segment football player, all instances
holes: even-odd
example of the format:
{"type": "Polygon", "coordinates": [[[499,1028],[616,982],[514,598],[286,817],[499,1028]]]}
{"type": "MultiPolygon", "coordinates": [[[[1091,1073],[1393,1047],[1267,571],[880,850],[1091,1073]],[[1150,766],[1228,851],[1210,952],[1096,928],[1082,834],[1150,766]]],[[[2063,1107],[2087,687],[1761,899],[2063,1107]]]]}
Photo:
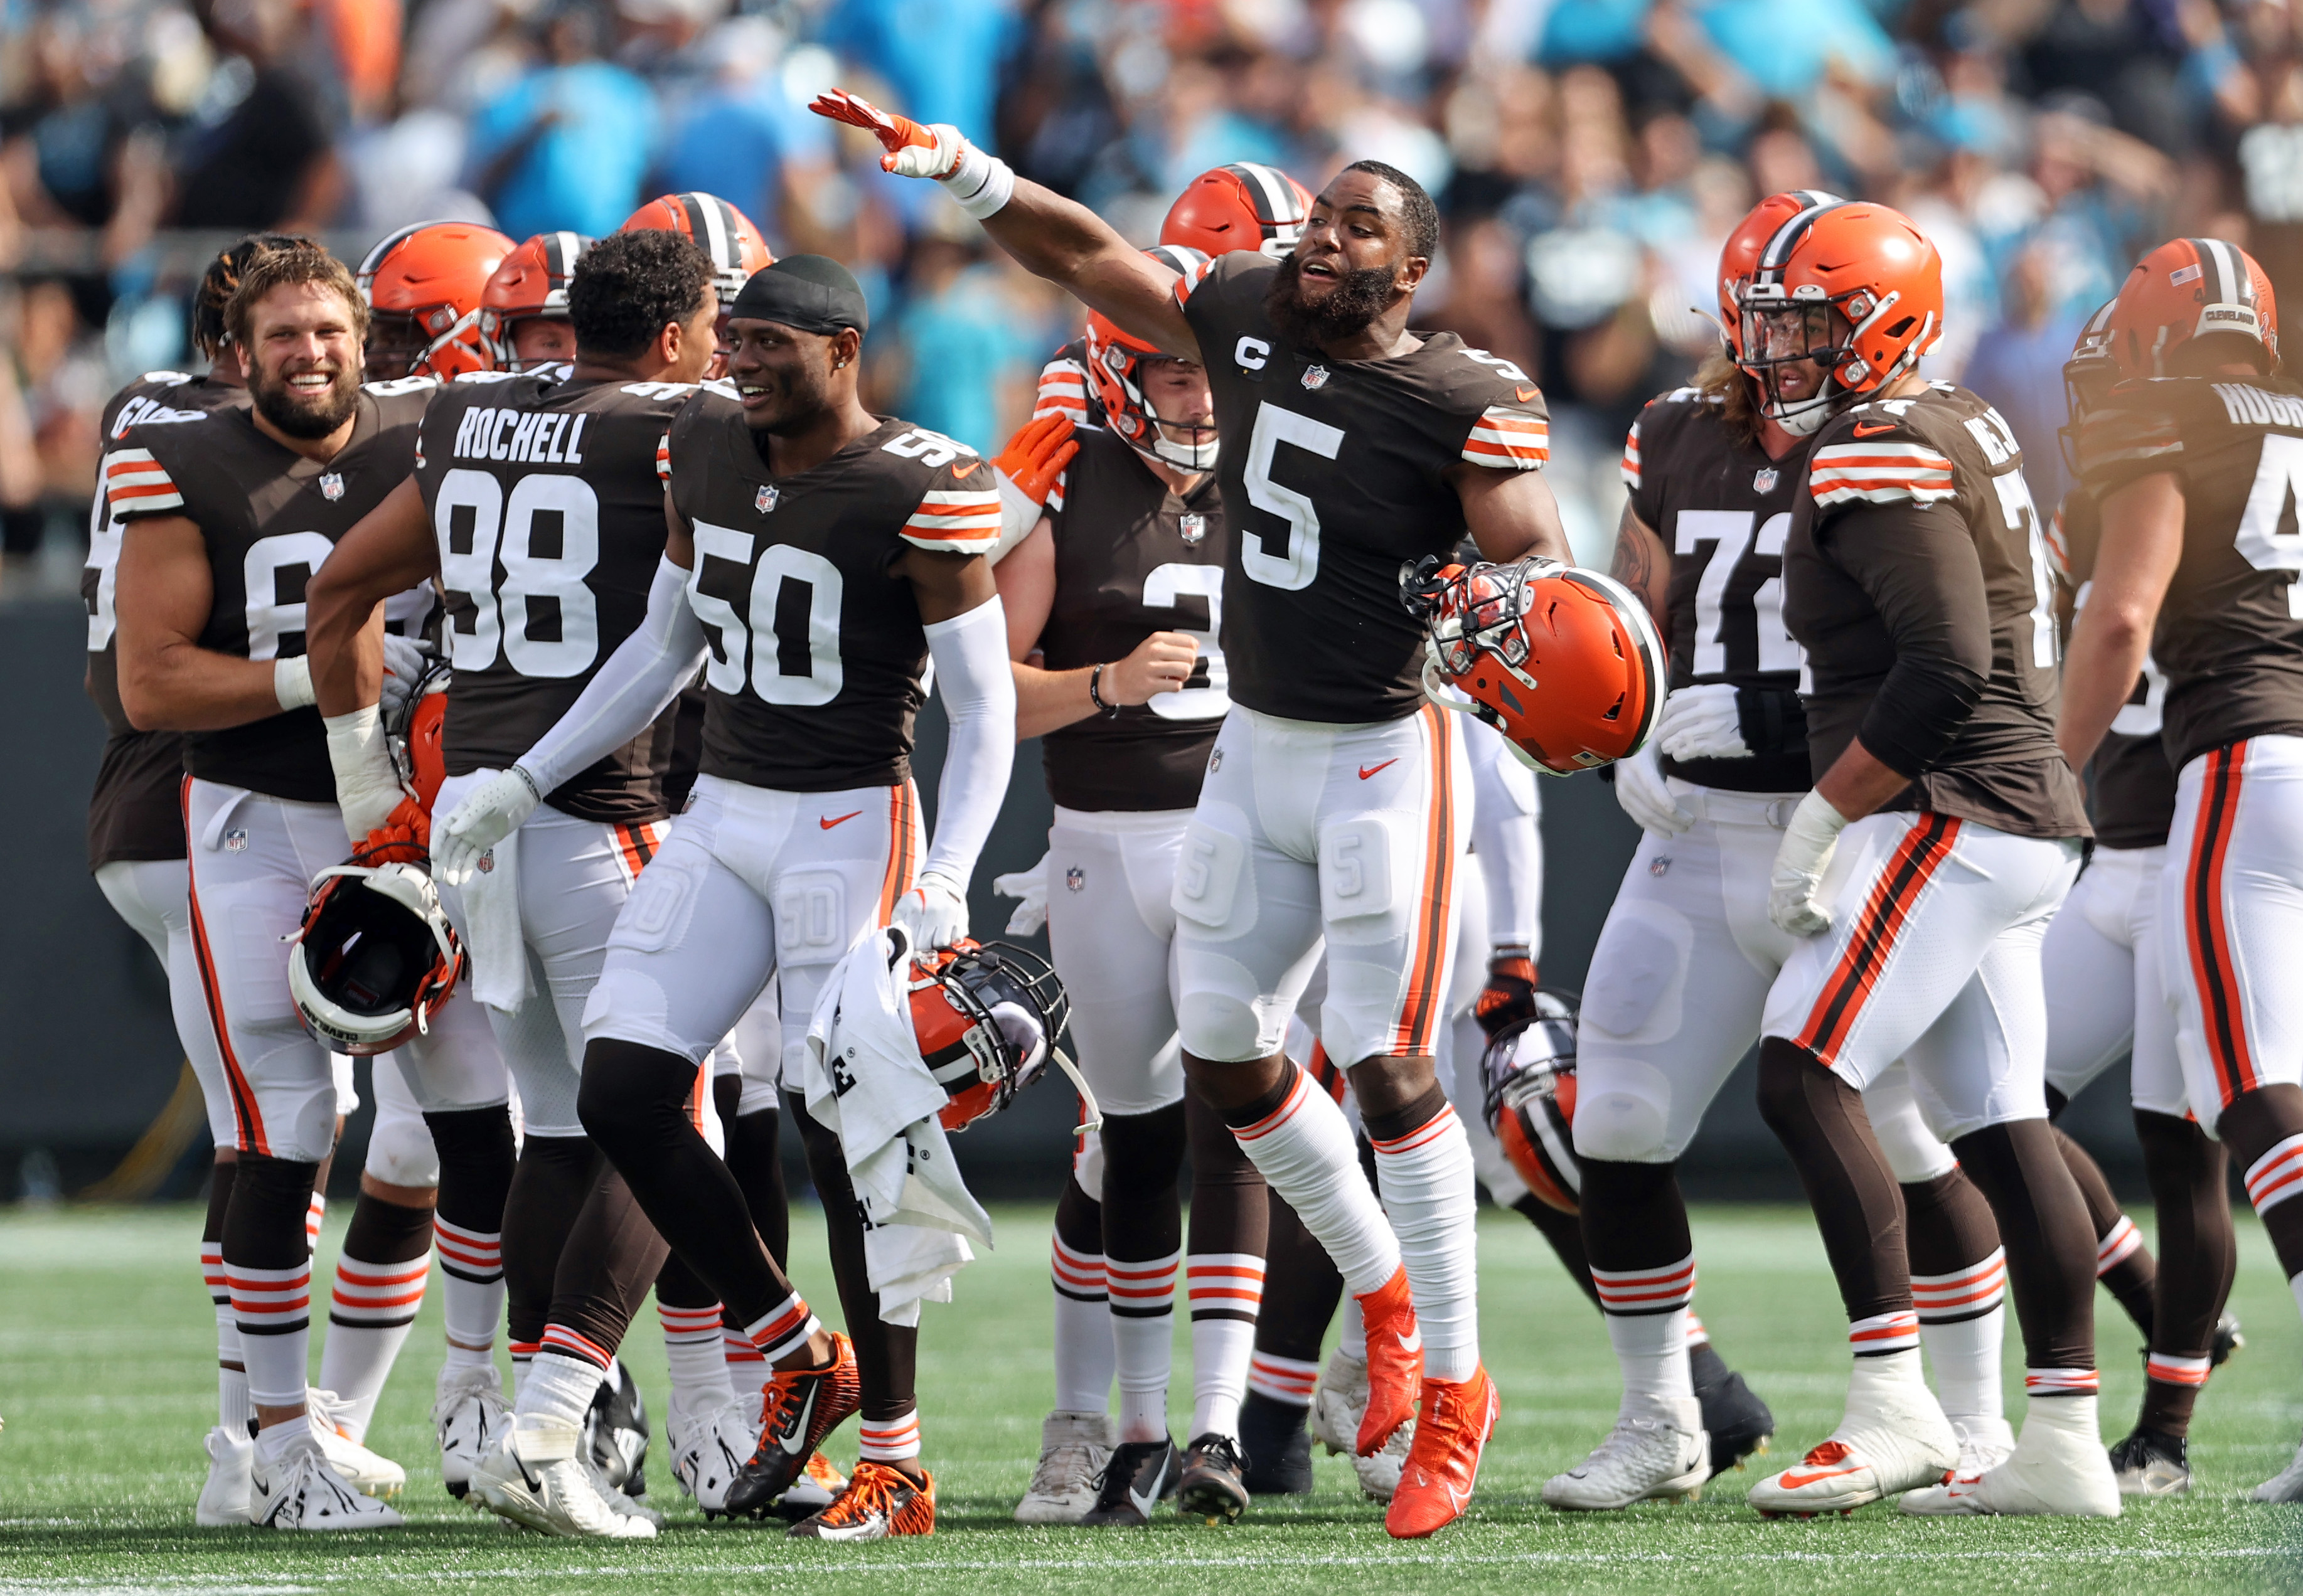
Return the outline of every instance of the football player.
{"type": "Polygon", "coordinates": [[[830,1220],[833,1264],[854,1341],[822,1331],[756,1235],[738,1182],[696,1133],[684,1109],[702,1062],[772,977],[780,996],[788,1089],[820,989],[860,937],[892,921],[921,949],[949,947],[966,935],[966,885],[1004,794],[1012,755],[1016,706],[1002,612],[983,554],[996,538],[1000,507],[981,459],[945,438],[865,411],[856,395],[865,302],[850,273],[829,258],[802,255],[755,273],[731,306],[731,390],[706,389],[681,408],[666,441],[670,535],[642,622],[550,733],[448,814],[434,835],[445,873],[459,880],[561,783],[654,720],[702,666],[709,686],[702,769],[687,809],[624,908],[586,1011],[581,1118],[656,1225],[775,1365],[765,1428],[727,1504],[747,1514],[781,1499],[825,1434],[861,1410],[862,1461],[840,1500],[794,1526],[794,1534],[848,1541],[932,1533],[934,1482],[922,1466],[914,1378],[917,1328],[883,1321],[868,1278],[861,1217],[837,1138],[813,1121],[795,1089],[786,1098],[830,1220]],[[951,723],[934,843],[924,852],[909,764],[912,727],[931,658],[951,723]]]}
{"type": "MultiPolygon", "coordinates": [[[[2303,1180],[2303,1053],[2291,1012],[2293,985],[2275,976],[2298,930],[2293,906],[2303,873],[2295,784],[2303,768],[2303,626],[2293,594],[2299,560],[2289,506],[2303,453],[2303,387],[2278,374],[2276,313],[2270,282],[2253,258],[2223,240],[2183,238],[2161,246],[2139,262],[2122,288],[2108,323],[2108,352],[2126,381],[2080,424],[2082,481],[2101,515],[2091,591],[2073,626],[2059,739],[2074,765],[2089,759],[2118,721],[2147,659],[2165,675],[2160,735],[2178,782],[2157,895],[2162,978],[2172,1001],[2183,1104],[2228,1150],[2302,1306],[2303,1180]]],[[[2303,1449],[2290,1466],[2253,1491],[2257,1501],[2303,1501],[2303,1449]]],[[[2207,1348],[2187,1348],[2195,1371],[2207,1348]]]]}
{"type": "MultiPolygon", "coordinates": [[[[310,587],[311,655],[320,706],[341,741],[380,748],[384,730],[360,688],[369,615],[391,593],[432,580],[444,592],[451,652],[439,813],[504,772],[576,700],[599,668],[640,625],[664,536],[662,441],[709,361],[718,307],[707,261],[679,234],[641,231],[597,244],[577,263],[565,296],[579,352],[572,371],[477,374],[438,390],[425,414],[416,471],[346,538],[310,587]]],[[[460,1372],[441,1387],[441,1445],[455,1485],[474,1484],[494,1510],[558,1534],[645,1538],[655,1529],[576,1457],[572,1441],[667,1251],[612,1171],[603,1171],[577,1113],[583,1006],[598,978],[616,916],[663,836],[670,726],[652,724],[548,791],[548,802],[468,880],[444,882],[443,901],[470,952],[472,995],[484,1005],[519,1088],[527,1138],[508,1206],[505,1262],[514,1286],[510,1334],[516,1348],[534,1347],[508,1427],[494,1366],[460,1372]],[[515,1430],[520,1444],[509,1454],[494,1444],[515,1430]]],[[[376,762],[367,752],[340,765],[339,797],[352,822],[381,823],[401,799],[398,788],[358,785],[376,762]]],[[[674,1450],[716,1416],[673,1407],[674,1450]]]]}
{"type": "Polygon", "coordinates": [[[1459,731],[1421,690],[1423,633],[1398,597],[1401,564],[1450,552],[1468,530],[1489,559],[1569,555],[1548,487],[1536,472],[1549,454],[1542,396],[1524,373],[1445,333],[1424,340],[1405,330],[1414,294],[1438,247],[1437,209],[1414,181],[1379,162],[1348,165],[1314,204],[1301,242],[1284,262],[1234,251],[1194,281],[1143,256],[1088,210],[1025,181],[948,126],[926,128],[831,90],[814,108],[874,132],[890,172],[938,180],[1003,248],[1152,347],[1204,365],[1227,448],[1217,467],[1227,515],[1237,539],[1224,584],[1234,706],[1219,737],[1177,876],[1179,1023],[1187,1079],[1223,1115],[1263,1174],[1326,1247],[1362,1305],[1374,1360],[1359,1450],[1372,1453],[1422,1405],[1413,1455],[1386,1518],[1394,1535],[1425,1536],[1462,1514],[1498,1403],[1477,1355],[1472,1162],[1433,1064],[1453,948],[1452,886],[1464,850],[1471,787],[1459,731]],[[1283,1054],[1283,1029],[1325,936],[1333,976],[1321,1019],[1326,1050],[1350,1063],[1387,1200],[1374,1200],[1341,1113],[1283,1054]]]}
{"type": "MultiPolygon", "coordinates": [[[[1055,814],[1044,869],[1051,948],[1071,1003],[1072,1035],[1102,1112],[1100,1239],[1122,1405],[1115,1445],[1093,1499],[1065,1512],[1068,1482],[1036,1477],[1017,1513],[1021,1521],[1144,1525],[1149,1507],[1173,1494],[1180,1513],[1233,1521],[1248,1504],[1238,1422],[1263,1274],[1264,1185],[1211,1110],[1185,1096],[1176,1035],[1171,895],[1177,859],[1228,696],[1218,634],[1227,533],[1212,472],[1219,448],[1204,372],[1194,362],[1168,357],[1092,314],[1084,350],[1101,427],[1080,430],[1037,528],[997,567],[1017,683],[1019,737],[1039,736],[1055,814]],[[1166,1428],[1173,1303],[1179,1268],[1188,1286],[1195,1397],[1187,1449],[1179,1455],[1166,1428]],[[1194,1153],[1188,1256],[1177,1188],[1188,1140],[1194,1153]]],[[[1090,1410],[1057,1410],[1042,1426],[1042,1466],[1060,1469],[1071,1442],[1113,1446],[1100,1392],[1090,1410]]],[[[1154,250],[1182,273],[1205,260],[1195,250],[1154,250]]]]}
{"type": "Polygon", "coordinates": [[[1797,940],[1767,994],[1761,1027],[1759,1100],[1808,1189],[1851,1322],[1853,1369],[1844,1418],[1827,1440],[1750,1493],[1752,1505],[1771,1515],[1842,1511],[1903,1491],[1906,1511],[2118,1515],[2121,1499],[2096,1428],[2093,1234],[2084,1201],[2046,1121],[2040,939],[2077,872],[2088,830],[2080,786],[2053,743],[2056,645],[2052,572],[2012,433],[1997,413],[1963,389],[1928,383],[1913,368],[1941,330],[1940,260],[1932,243],[1900,213],[1863,202],[1807,206],[1775,230],[1741,293],[1740,358],[1770,420],[1814,441],[1797,481],[1784,556],[1784,618],[1812,675],[1803,699],[1814,785],[1790,812],[1769,875],[1770,919],[1797,940]],[[1926,1119],[1991,1204],[2026,1345],[2028,1414],[2014,1449],[1995,1467],[1958,1473],[1960,1438],[1921,1376],[1916,1281],[1902,1228],[1902,1197],[1860,1098],[1901,1059],[1926,1119]]]}
{"type": "MultiPolygon", "coordinates": [[[[1737,369],[1736,294],[1779,225],[1833,197],[1798,190],[1762,200],[1727,239],[1717,272],[1725,348],[1686,386],[1650,401],[1628,434],[1622,469],[1628,495],[1614,561],[1617,575],[1648,600],[1672,656],[1672,689],[1649,747],[1613,768],[1617,799],[1645,832],[1594,951],[1581,1010],[1573,1135],[1581,1171],[1581,1226],[1624,1387],[1615,1428],[1584,1462],[1546,1483],[1550,1506],[1591,1511],[1692,1495],[1717,1469],[1720,1435],[1710,1434],[1685,1325],[1698,1268],[1675,1166],[1728,1074],[1758,1038],[1768,987],[1797,943],[1767,919],[1762,886],[1791,813],[1810,785],[1806,721],[1798,694],[1801,655],[1784,624],[1782,559],[1808,441],[1761,411],[1752,382],[1737,369]]],[[[1968,1467],[1987,1466],[2012,1447],[1999,1394],[2004,1259],[1988,1205],[1922,1121],[1903,1069],[1894,1067],[1869,1090],[1866,1107],[1907,1212],[1919,1331],[1968,1467]]]]}
{"type": "Polygon", "coordinates": [[[481,327],[482,307],[488,284],[515,248],[511,239],[476,223],[437,222],[406,226],[376,243],[361,261],[357,280],[371,310],[366,359],[371,379],[389,381],[417,374],[446,381],[464,373],[488,370],[495,365],[489,339],[481,327]]]}
{"type": "Polygon", "coordinates": [[[727,376],[727,363],[732,349],[729,308],[750,276],[774,261],[758,228],[740,209],[712,194],[691,192],[660,196],[642,206],[625,221],[619,231],[664,230],[686,235],[711,261],[721,312],[715,331],[715,356],[706,375],[714,381],[727,376]]]}
{"type": "Polygon", "coordinates": [[[494,369],[520,373],[575,359],[578,346],[568,307],[568,290],[575,265],[595,240],[575,232],[557,231],[532,236],[511,251],[487,281],[481,298],[477,331],[494,369]]]}
{"type": "MultiPolygon", "coordinates": [[[[225,318],[249,381],[251,407],[136,424],[118,443],[105,481],[113,515],[126,523],[116,582],[121,696],[133,725],[185,732],[185,804],[193,947],[233,1110],[238,1163],[220,1245],[258,1423],[254,1472],[257,1521],[277,1527],[353,1528],[399,1523],[392,1509],[348,1490],[328,1465],[308,1410],[306,1379],[310,1264],[304,1220],[320,1163],[333,1147],[336,1091],[328,1054],[302,1027],[283,977],[281,944],[299,929],[313,875],[343,857],[347,840],[303,649],[303,585],[346,531],[407,473],[429,383],[360,386],[367,309],[349,271],[317,248],[291,247],[261,256],[245,269],[225,318]]],[[[473,1005],[451,1001],[400,1060],[443,1155],[442,1215],[473,1231],[496,1232],[512,1146],[502,1064],[473,1005]]],[[[410,619],[430,608],[427,595],[399,606],[410,619]]]]}

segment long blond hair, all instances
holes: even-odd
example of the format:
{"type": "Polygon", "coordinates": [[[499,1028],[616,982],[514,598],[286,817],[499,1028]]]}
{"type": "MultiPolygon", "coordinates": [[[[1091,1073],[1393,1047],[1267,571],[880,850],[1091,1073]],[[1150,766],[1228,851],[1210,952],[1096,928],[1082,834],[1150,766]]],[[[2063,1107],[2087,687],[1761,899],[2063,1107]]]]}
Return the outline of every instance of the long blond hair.
{"type": "Polygon", "coordinates": [[[1752,382],[1734,363],[1724,346],[1708,354],[1691,379],[1691,384],[1707,399],[1720,403],[1724,422],[1738,442],[1749,447],[1759,443],[1761,420],[1752,382]]]}

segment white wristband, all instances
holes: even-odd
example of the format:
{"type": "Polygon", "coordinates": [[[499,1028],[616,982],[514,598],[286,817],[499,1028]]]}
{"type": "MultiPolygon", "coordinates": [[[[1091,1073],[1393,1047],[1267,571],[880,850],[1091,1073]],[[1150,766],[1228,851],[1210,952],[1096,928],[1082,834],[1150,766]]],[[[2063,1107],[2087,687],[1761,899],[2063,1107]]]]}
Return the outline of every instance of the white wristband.
{"type": "Polygon", "coordinates": [[[1017,180],[1012,169],[1003,160],[989,155],[970,143],[963,143],[957,163],[951,172],[937,181],[972,219],[982,222],[1003,208],[1012,197],[1017,180]]]}
{"type": "Polygon", "coordinates": [[[276,659],[274,664],[274,689],[276,700],[284,712],[315,705],[316,699],[308,657],[299,656],[294,658],[276,659]]]}

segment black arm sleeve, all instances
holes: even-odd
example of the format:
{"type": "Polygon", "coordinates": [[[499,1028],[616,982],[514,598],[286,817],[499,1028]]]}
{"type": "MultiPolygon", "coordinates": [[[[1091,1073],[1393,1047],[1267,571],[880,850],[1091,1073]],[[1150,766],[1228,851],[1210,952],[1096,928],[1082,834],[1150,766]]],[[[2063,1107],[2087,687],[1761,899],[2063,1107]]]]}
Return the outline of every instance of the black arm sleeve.
{"type": "Polygon", "coordinates": [[[1992,636],[1986,583],[1972,535],[1954,502],[1923,508],[1907,502],[1858,507],[1833,518],[1826,532],[1830,557],[1862,587],[1886,626],[1896,659],[1865,715],[1858,734],[1865,748],[1898,774],[1915,777],[1930,769],[1955,740],[1984,692],[1992,668],[1992,636]]]}

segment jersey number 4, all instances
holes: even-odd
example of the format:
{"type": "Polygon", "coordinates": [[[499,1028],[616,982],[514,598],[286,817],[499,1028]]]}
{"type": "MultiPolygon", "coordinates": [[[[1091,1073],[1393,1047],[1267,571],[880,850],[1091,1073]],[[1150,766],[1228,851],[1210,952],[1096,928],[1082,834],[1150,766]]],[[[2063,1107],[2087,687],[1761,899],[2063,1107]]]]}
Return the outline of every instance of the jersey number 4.
{"type": "Polygon", "coordinates": [[[2303,492],[2303,438],[2271,433],[2263,436],[2257,470],[2234,542],[2236,551],[2257,570],[2289,572],[2289,615],[2303,619],[2303,583],[2292,579],[2303,570],[2303,527],[2298,521],[2298,492],[2303,492]]]}
{"type": "Polygon", "coordinates": [[[599,561],[598,502],[593,487],[578,476],[542,473],[521,476],[507,497],[495,477],[483,471],[459,468],[444,475],[435,500],[434,518],[443,590],[466,597],[473,607],[470,631],[452,626],[452,664],[457,670],[487,670],[502,656],[519,674],[531,678],[557,679],[581,675],[595,663],[599,650],[597,601],[586,581],[599,561]],[[538,532],[556,522],[558,552],[547,552],[538,532]],[[500,586],[494,575],[499,563],[504,574],[500,586]]]}

